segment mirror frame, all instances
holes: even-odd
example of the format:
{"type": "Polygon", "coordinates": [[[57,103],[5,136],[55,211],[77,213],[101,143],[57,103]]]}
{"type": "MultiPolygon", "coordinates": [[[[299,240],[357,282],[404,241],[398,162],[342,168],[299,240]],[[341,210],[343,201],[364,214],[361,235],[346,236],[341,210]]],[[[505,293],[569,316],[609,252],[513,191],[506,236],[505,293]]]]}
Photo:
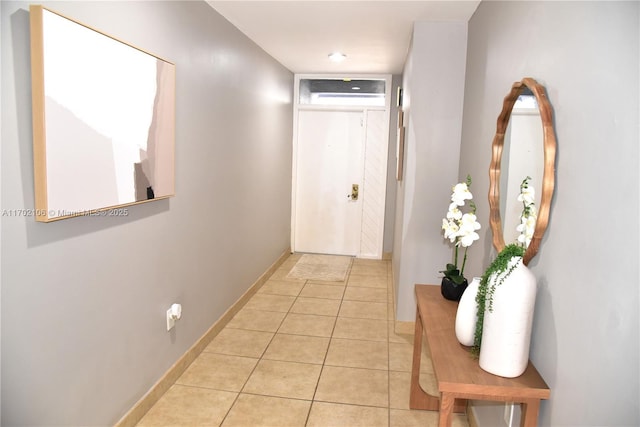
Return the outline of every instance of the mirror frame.
{"type": "Polygon", "coordinates": [[[505,135],[510,119],[513,107],[520,94],[527,88],[536,96],[543,128],[544,167],[542,184],[541,193],[541,199],[534,233],[530,243],[525,252],[523,262],[526,266],[537,253],[548,224],[551,201],[554,192],[555,178],[556,141],[552,107],[548,100],[544,86],[540,85],[532,78],[526,78],[513,84],[510,92],[504,99],[502,112],[498,115],[496,132],[492,145],[492,157],[489,172],[490,181],[489,192],[490,224],[493,235],[493,245],[499,253],[505,248],[500,209],[500,184],[501,164],[505,135]]]}

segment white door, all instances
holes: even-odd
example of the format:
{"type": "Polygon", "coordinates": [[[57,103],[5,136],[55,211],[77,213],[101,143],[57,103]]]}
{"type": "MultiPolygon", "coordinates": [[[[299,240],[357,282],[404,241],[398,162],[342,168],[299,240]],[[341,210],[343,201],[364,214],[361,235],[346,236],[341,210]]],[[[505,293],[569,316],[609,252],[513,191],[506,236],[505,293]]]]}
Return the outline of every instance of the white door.
{"type": "Polygon", "coordinates": [[[305,252],[355,256],[359,255],[362,212],[362,191],[364,148],[363,111],[315,111],[301,110],[298,114],[297,151],[295,184],[294,251],[305,252]],[[354,185],[358,186],[358,198],[352,197],[354,185]]]}

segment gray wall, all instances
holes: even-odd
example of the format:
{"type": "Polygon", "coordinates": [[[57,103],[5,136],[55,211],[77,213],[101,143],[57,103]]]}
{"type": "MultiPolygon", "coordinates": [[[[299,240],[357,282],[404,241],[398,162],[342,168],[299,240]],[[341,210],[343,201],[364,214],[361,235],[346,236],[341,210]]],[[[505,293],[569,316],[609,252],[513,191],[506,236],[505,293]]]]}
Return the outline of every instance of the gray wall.
{"type": "Polygon", "coordinates": [[[397,124],[398,113],[397,100],[397,88],[402,85],[402,75],[392,75],[391,102],[389,129],[388,159],[387,170],[387,182],[385,206],[383,253],[393,253],[395,220],[396,187],[396,147],[398,127],[397,124]]]}
{"type": "Polygon", "coordinates": [[[441,224],[449,206],[452,186],[457,182],[462,119],[467,33],[467,23],[433,23],[421,22],[415,24],[411,48],[403,74],[403,104],[405,112],[405,148],[403,180],[397,183],[396,209],[393,258],[393,272],[397,295],[397,321],[413,321],[415,317],[415,300],[413,290],[416,283],[440,283],[441,271],[451,259],[452,247],[442,238],[441,224]]]}
{"type": "MultiPolygon", "coordinates": [[[[290,245],[290,219],[293,76],[205,3],[204,2],[76,2],[44,3],[48,7],[174,62],[177,68],[176,167],[176,197],[128,208],[128,217],[81,217],[48,224],[36,223],[33,217],[2,217],[1,273],[2,313],[2,425],[110,425],[117,421],[290,245]],[[174,301],[183,304],[183,316],[171,333],[166,332],[165,312],[174,301]]],[[[33,208],[33,185],[28,2],[2,2],[2,122],[1,209],[33,208]]]]}
{"type": "MultiPolygon", "coordinates": [[[[469,23],[469,31],[460,175],[469,171],[475,179],[474,186],[479,195],[487,194],[491,143],[503,99],[513,83],[526,76],[533,77],[545,86],[554,109],[558,144],[556,190],[551,210],[550,223],[541,250],[529,265],[539,281],[532,339],[531,358],[551,388],[551,400],[542,403],[540,426],[640,426],[639,401],[639,252],[638,248],[639,78],[639,2],[503,2],[483,1],[469,23]]],[[[492,256],[490,232],[485,225],[483,239],[470,260],[472,270],[480,271],[487,266],[492,256]]],[[[488,226],[488,203],[485,197],[476,197],[480,221],[488,226]]],[[[493,411],[503,417],[501,406],[493,411]]]]}

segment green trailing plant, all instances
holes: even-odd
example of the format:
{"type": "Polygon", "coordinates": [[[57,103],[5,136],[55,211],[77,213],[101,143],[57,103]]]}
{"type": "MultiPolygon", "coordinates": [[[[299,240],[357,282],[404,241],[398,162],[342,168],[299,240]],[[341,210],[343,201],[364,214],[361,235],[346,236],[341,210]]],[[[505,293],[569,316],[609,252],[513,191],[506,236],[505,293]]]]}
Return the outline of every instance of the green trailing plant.
{"type": "Polygon", "coordinates": [[[492,312],[493,308],[493,300],[495,289],[502,284],[517,266],[517,263],[510,265],[510,261],[515,257],[523,257],[525,251],[524,247],[518,244],[509,244],[501,251],[483,274],[478,288],[478,292],[476,297],[477,309],[477,319],[474,340],[474,345],[471,352],[478,357],[481,345],[485,309],[492,312]],[[495,286],[489,287],[489,281],[494,274],[497,279],[495,286]]]}

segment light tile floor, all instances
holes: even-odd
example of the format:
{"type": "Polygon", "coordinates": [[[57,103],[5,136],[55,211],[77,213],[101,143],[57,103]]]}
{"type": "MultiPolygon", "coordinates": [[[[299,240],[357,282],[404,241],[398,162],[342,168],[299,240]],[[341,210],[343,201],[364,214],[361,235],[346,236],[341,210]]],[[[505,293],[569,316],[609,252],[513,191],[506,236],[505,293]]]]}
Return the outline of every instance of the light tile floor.
{"type": "MultiPolygon", "coordinates": [[[[303,426],[388,427],[437,426],[437,412],[408,410],[413,335],[394,333],[390,261],[354,259],[346,280],[342,282],[291,280],[286,277],[301,255],[293,253],[208,346],[160,400],[147,413],[137,426],[215,426],[270,427],[303,426]]],[[[422,363],[421,385],[433,394],[437,394],[431,364],[426,354],[422,363]]],[[[455,415],[453,425],[457,427],[468,427],[467,415],[455,415]]]]}

